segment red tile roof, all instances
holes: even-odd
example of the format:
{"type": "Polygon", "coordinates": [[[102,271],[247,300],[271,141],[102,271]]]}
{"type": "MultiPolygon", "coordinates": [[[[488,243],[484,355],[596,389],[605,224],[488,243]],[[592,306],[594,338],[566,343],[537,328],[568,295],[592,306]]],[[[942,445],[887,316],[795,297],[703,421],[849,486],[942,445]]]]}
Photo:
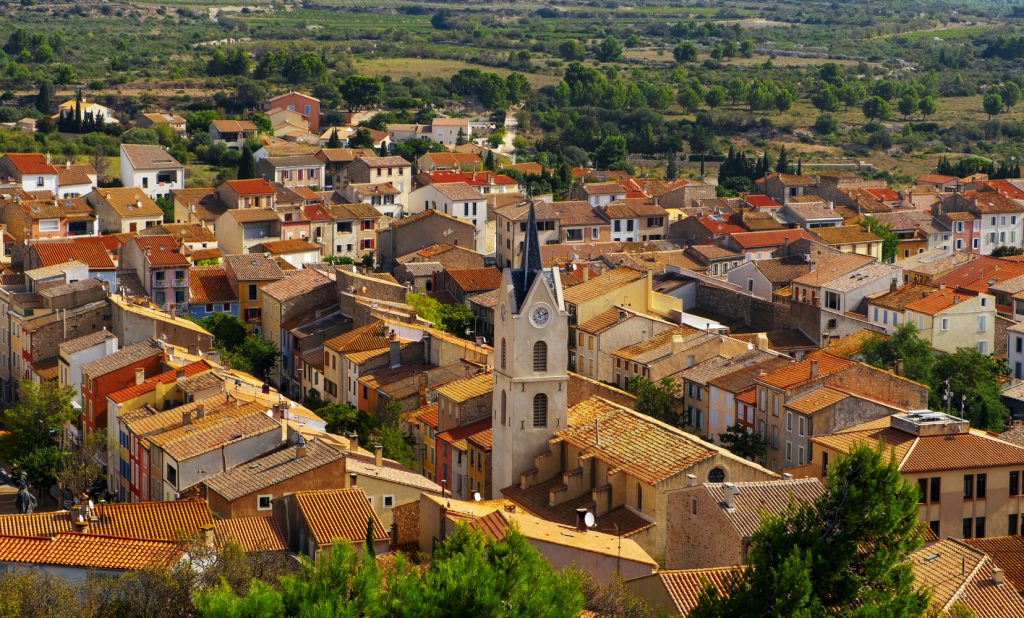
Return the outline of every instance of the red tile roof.
{"type": "Polygon", "coordinates": [[[989,281],[1001,282],[1024,274],[1024,263],[987,256],[982,256],[959,267],[934,281],[933,285],[944,285],[948,288],[960,288],[975,291],[983,291],[988,289],[989,281]]]}
{"type": "Polygon", "coordinates": [[[833,356],[823,352],[812,359],[808,358],[771,372],[760,377],[758,381],[774,387],[786,389],[812,380],[811,374],[812,364],[817,363],[818,376],[825,376],[842,370],[857,363],[853,361],[833,356]]]}
{"type": "Polygon", "coordinates": [[[223,268],[216,266],[193,266],[189,271],[189,302],[199,304],[212,303],[233,302],[237,301],[236,293],[229,281],[223,268]]]}
{"type": "Polygon", "coordinates": [[[504,174],[497,174],[488,171],[480,172],[460,172],[448,170],[438,170],[431,172],[425,172],[425,176],[435,183],[450,183],[461,182],[476,187],[497,185],[501,186],[516,185],[516,180],[504,174]]]}
{"type": "Polygon", "coordinates": [[[6,157],[17,171],[22,174],[42,174],[49,175],[58,173],[56,167],[46,162],[46,156],[40,153],[6,153],[6,157]]]}
{"type": "Polygon", "coordinates": [[[313,221],[326,220],[332,220],[334,218],[326,208],[321,204],[315,203],[313,204],[309,204],[303,207],[303,213],[306,219],[313,221]]]}
{"type": "Polygon", "coordinates": [[[39,258],[41,266],[51,266],[65,263],[72,260],[77,260],[87,265],[90,269],[101,270],[115,270],[116,268],[107,251],[102,244],[94,242],[59,241],[55,242],[43,242],[35,243],[33,247],[39,258]]]}
{"type": "Polygon", "coordinates": [[[772,230],[748,232],[741,229],[740,232],[731,234],[732,239],[741,249],[748,250],[756,248],[773,247],[781,246],[787,241],[792,242],[801,239],[811,240],[812,238],[806,230],[800,228],[796,229],[772,230]]]}
{"type": "Polygon", "coordinates": [[[168,566],[185,551],[174,541],[125,538],[93,534],[61,533],[49,538],[37,537],[0,536],[0,562],[104,570],[139,570],[152,566],[168,566]]]}
{"type": "Polygon", "coordinates": [[[746,232],[745,228],[739,225],[731,223],[729,221],[709,216],[703,216],[698,219],[704,226],[708,230],[715,234],[732,234],[746,232]]]}
{"type": "Polygon", "coordinates": [[[239,195],[245,196],[248,195],[260,195],[275,194],[275,189],[267,180],[260,178],[252,178],[254,179],[232,180],[224,181],[239,195]]]}
{"type": "MultiPolygon", "coordinates": [[[[488,417],[478,421],[451,429],[447,431],[437,434],[437,438],[459,448],[464,450],[466,446],[463,441],[477,434],[491,431],[492,419],[488,417]]],[[[489,445],[490,439],[480,440],[486,441],[489,445]]]]}
{"type": "MultiPolygon", "coordinates": [[[[155,390],[157,384],[168,384],[176,380],[177,369],[173,369],[146,379],[140,384],[134,384],[114,392],[107,397],[116,403],[122,403],[155,390]]],[[[205,360],[200,360],[184,366],[185,376],[189,378],[211,370],[214,368],[205,360]]]]}
{"type": "Polygon", "coordinates": [[[336,540],[361,542],[366,538],[368,520],[372,520],[372,535],[374,540],[388,539],[388,534],[370,504],[366,495],[360,487],[343,489],[295,492],[293,496],[299,511],[316,543],[321,546],[329,545],[336,540]]]}
{"type": "Polygon", "coordinates": [[[782,205],[769,196],[761,194],[752,194],[745,196],[744,200],[751,206],[757,208],[777,208],[782,206],[782,205]]]}
{"type": "Polygon", "coordinates": [[[976,184],[989,188],[1009,198],[1017,200],[1024,200],[1024,190],[1020,189],[1006,180],[1001,179],[997,180],[981,181],[976,184]]]}
{"type": "Polygon", "coordinates": [[[887,187],[874,187],[862,189],[867,193],[873,197],[881,201],[886,202],[899,201],[900,199],[899,195],[893,190],[887,187]]]}
{"type": "Polygon", "coordinates": [[[151,266],[189,266],[190,262],[180,251],[178,241],[171,235],[155,235],[153,236],[137,236],[133,240],[145,254],[148,248],[147,260],[151,266]]]}
{"type": "Polygon", "coordinates": [[[468,269],[455,269],[446,271],[449,276],[462,290],[467,292],[476,291],[486,291],[496,289],[501,286],[502,274],[497,268],[493,267],[474,268],[468,269]]]}
{"type": "Polygon", "coordinates": [[[905,305],[904,309],[929,315],[936,315],[949,308],[972,298],[973,297],[947,288],[934,291],[926,296],[905,305]]]}

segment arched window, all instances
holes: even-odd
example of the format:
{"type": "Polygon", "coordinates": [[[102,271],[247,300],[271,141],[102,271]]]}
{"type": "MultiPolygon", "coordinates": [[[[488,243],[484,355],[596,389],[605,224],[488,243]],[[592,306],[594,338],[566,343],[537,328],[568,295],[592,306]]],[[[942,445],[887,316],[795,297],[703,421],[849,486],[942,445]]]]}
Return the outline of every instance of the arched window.
{"type": "Polygon", "coordinates": [[[547,371],[547,344],[543,341],[538,341],[534,344],[533,351],[533,371],[547,371]]]}
{"type": "Polygon", "coordinates": [[[506,393],[503,389],[501,392],[501,402],[500,406],[501,420],[501,424],[502,426],[506,425],[507,421],[507,398],[506,393]]]}
{"type": "Polygon", "coordinates": [[[722,468],[716,467],[711,470],[708,474],[708,482],[713,483],[722,483],[725,479],[725,472],[722,468]]]}
{"type": "Polygon", "coordinates": [[[506,339],[502,338],[500,346],[500,366],[502,370],[506,370],[506,356],[507,358],[506,349],[506,339]]]}
{"type": "Polygon", "coordinates": [[[546,427],[547,425],[548,400],[546,394],[541,393],[534,395],[533,404],[533,427],[546,427]]]}

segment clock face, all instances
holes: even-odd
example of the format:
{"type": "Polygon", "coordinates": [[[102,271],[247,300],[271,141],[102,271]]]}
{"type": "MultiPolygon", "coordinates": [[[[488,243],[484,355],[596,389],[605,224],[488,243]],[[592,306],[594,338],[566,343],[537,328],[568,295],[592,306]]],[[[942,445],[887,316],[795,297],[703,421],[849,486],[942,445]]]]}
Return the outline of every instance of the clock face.
{"type": "Polygon", "coordinates": [[[543,327],[548,323],[551,317],[551,310],[547,305],[539,304],[532,309],[530,313],[530,320],[533,325],[537,327],[543,327]]]}
{"type": "Polygon", "coordinates": [[[508,310],[506,305],[502,304],[500,308],[500,314],[502,322],[506,322],[508,310]]]}

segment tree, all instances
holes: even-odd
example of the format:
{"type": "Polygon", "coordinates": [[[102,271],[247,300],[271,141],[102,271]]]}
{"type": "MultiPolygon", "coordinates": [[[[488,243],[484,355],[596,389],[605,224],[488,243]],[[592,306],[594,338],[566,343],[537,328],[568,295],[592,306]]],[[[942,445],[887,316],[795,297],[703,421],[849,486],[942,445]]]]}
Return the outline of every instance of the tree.
{"type": "Polygon", "coordinates": [[[45,448],[54,444],[54,438],[62,432],[65,424],[77,417],[72,405],[73,391],[68,387],[62,386],[56,381],[47,381],[38,384],[30,380],[22,380],[19,385],[18,403],[4,410],[2,416],[4,427],[9,433],[16,455],[26,455],[37,449],[45,448]]]}
{"type": "Polygon", "coordinates": [[[331,133],[326,147],[332,149],[341,147],[341,143],[337,133],[336,127],[331,133]]]}
{"type": "Polygon", "coordinates": [[[657,382],[653,382],[643,376],[632,376],[627,382],[626,390],[637,397],[636,411],[661,420],[672,425],[679,425],[681,420],[680,413],[681,402],[678,396],[680,391],[680,385],[674,378],[667,376],[657,382]]]}
{"type": "Polygon", "coordinates": [[[67,493],[74,499],[91,489],[103,476],[104,471],[102,463],[105,459],[105,431],[96,431],[87,436],[83,440],[75,442],[66,450],[62,452],[61,460],[54,479],[58,487],[59,495],[63,496],[67,493]]]}
{"type": "Polygon", "coordinates": [[[320,405],[311,408],[326,422],[326,430],[331,433],[338,434],[355,432],[364,438],[370,435],[376,424],[374,415],[362,412],[350,404],[333,402],[325,403],[321,401],[320,405]]]}
{"type": "Polygon", "coordinates": [[[418,315],[424,319],[431,322],[440,330],[462,337],[466,337],[466,329],[476,320],[471,310],[463,305],[448,305],[440,302],[433,298],[423,295],[409,292],[406,296],[406,302],[416,310],[418,315]]]}
{"type": "Polygon", "coordinates": [[[613,35],[609,35],[598,44],[595,50],[595,54],[598,59],[603,62],[612,62],[621,59],[624,47],[621,41],[613,35]]]}
{"type": "Polygon", "coordinates": [[[712,109],[718,108],[726,102],[727,94],[725,88],[719,85],[714,85],[705,92],[704,101],[707,106],[712,109]]]}
{"type": "Polygon", "coordinates": [[[815,93],[811,96],[811,102],[815,107],[823,112],[834,112],[839,110],[841,103],[835,88],[830,84],[826,82],[822,82],[815,93]]]}
{"type": "Polygon", "coordinates": [[[1022,92],[1020,87],[1016,82],[1008,81],[1000,88],[1000,93],[1007,112],[1008,112],[1021,101],[1022,92]]]}
{"type": "Polygon", "coordinates": [[[775,171],[780,173],[784,173],[788,174],[792,171],[788,162],[788,158],[785,146],[782,146],[779,153],[779,157],[776,164],[775,171]]]}
{"type": "Polygon", "coordinates": [[[693,85],[685,84],[679,88],[677,95],[677,101],[687,112],[694,112],[699,108],[702,102],[702,98],[701,93],[698,88],[693,85]]]}
{"type": "Polygon", "coordinates": [[[920,102],[915,93],[908,93],[901,97],[898,103],[898,108],[905,120],[911,115],[920,110],[920,102]]]}
{"type": "Polygon", "coordinates": [[[932,383],[932,372],[935,361],[935,355],[928,342],[921,338],[913,322],[903,322],[889,338],[873,337],[863,343],[859,355],[866,363],[892,371],[900,361],[903,365],[903,375],[912,380],[925,384],[932,383]]]}
{"type": "Polygon", "coordinates": [[[1024,255],[1024,247],[1010,246],[1003,245],[993,249],[990,255],[993,257],[1002,257],[1024,255]]]}
{"type": "Polygon", "coordinates": [[[1010,413],[1001,399],[1000,380],[1011,374],[1005,359],[979,353],[975,348],[960,348],[954,353],[936,357],[931,388],[931,405],[937,409],[944,408],[969,420],[973,427],[996,432],[1004,432],[1010,413]]]}
{"type": "Polygon", "coordinates": [[[748,87],[748,83],[739,77],[733,77],[726,84],[726,88],[731,104],[736,105],[740,102],[745,100],[748,87]]]}
{"type": "Polygon", "coordinates": [[[670,152],[666,166],[665,178],[668,180],[675,180],[678,176],[678,166],[676,160],[676,156],[675,152],[670,152]]]}
{"type": "Polygon", "coordinates": [[[251,179],[256,177],[255,160],[252,152],[248,144],[244,144],[242,149],[237,170],[237,179],[251,179]]]}
{"type": "Polygon", "coordinates": [[[485,158],[484,165],[485,168],[491,171],[496,171],[496,164],[493,150],[488,150],[485,158]]]}
{"type": "Polygon", "coordinates": [[[42,80],[39,85],[39,90],[35,100],[34,106],[40,113],[48,115],[51,113],[53,104],[52,100],[54,87],[52,83],[47,80],[42,80]]]}
{"type": "Polygon", "coordinates": [[[586,55],[586,49],[581,41],[574,39],[569,39],[559,44],[558,51],[558,55],[566,61],[581,61],[585,59],[586,55]]]}
{"type": "Polygon", "coordinates": [[[737,455],[753,461],[760,461],[766,454],[768,443],[767,438],[747,429],[741,425],[736,424],[728,427],[726,432],[719,434],[720,441],[725,448],[737,455]]]}
{"type": "Polygon", "coordinates": [[[900,240],[898,236],[892,229],[891,225],[883,222],[875,217],[868,215],[861,219],[858,223],[861,227],[881,238],[883,242],[882,247],[882,261],[890,263],[895,262],[897,252],[900,240]]]}
{"type": "Polygon", "coordinates": [[[383,95],[383,81],[378,77],[373,77],[357,74],[349,77],[343,81],[340,87],[340,91],[350,113],[364,108],[379,105],[383,95]]]}
{"type": "Polygon", "coordinates": [[[200,325],[214,335],[214,344],[219,348],[229,351],[236,351],[245,340],[247,333],[244,325],[240,319],[228,313],[215,313],[199,321],[200,325]]]}
{"type": "Polygon", "coordinates": [[[823,81],[833,86],[837,86],[843,81],[843,73],[842,68],[837,62],[828,62],[819,67],[819,78],[823,81]]]}
{"type": "Polygon", "coordinates": [[[997,92],[990,92],[983,98],[983,110],[987,113],[990,120],[996,115],[1003,111],[1004,105],[1002,96],[997,92]]]}
{"type": "Polygon", "coordinates": [[[257,335],[248,335],[235,352],[226,352],[236,368],[251,374],[265,381],[267,379],[269,370],[276,365],[278,350],[276,344],[257,335]]]}
{"type": "Polygon", "coordinates": [[[837,91],[837,94],[847,110],[851,106],[855,106],[861,103],[865,96],[865,90],[862,84],[855,82],[847,82],[840,85],[837,91]]]}
{"type": "Polygon", "coordinates": [[[614,167],[620,167],[626,165],[628,154],[627,143],[625,137],[621,135],[609,135],[603,139],[593,153],[593,157],[594,165],[600,169],[611,169],[614,167]]]}
{"type": "Polygon", "coordinates": [[[705,590],[690,616],[696,618],[761,615],[766,616],[874,616],[909,617],[922,615],[930,603],[927,590],[915,589],[913,567],[907,557],[923,543],[922,527],[918,520],[918,489],[901,477],[897,461],[881,447],[873,448],[860,444],[828,469],[825,492],[812,503],[794,504],[782,515],[765,519],[753,535],[747,559],[749,569],[726,584],[721,595],[705,590]]]}
{"type": "Polygon", "coordinates": [[[14,460],[13,465],[15,478],[20,477],[23,473],[30,485],[38,490],[40,504],[44,501],[49,489],[56,483],[58,473],[63,468],[66,452],[57,446],[52,444],[44,447],[37,448],[14,460]]]}
{"type": "Polygon", "coordinates": [[[931,96],[927,96],[919,100],[919,110],[922,116],[927,118],[935,113],[937,108],[935,98],[931,96]]]}
{"type": "Polygon", "coordinates": [[[872,96],[865,101],[862,107],[863,114],[870,120],[887,120],[891,115],[891,108],[888,102],[884,99],[878,96],[872,96]]]}
{"type": "Polygon", "coordinates": [[[692,41],[685,41],[673,47],[673,56],[677,63],[685,63],[697,61],[698,56],[698,48],[692,41]]]}

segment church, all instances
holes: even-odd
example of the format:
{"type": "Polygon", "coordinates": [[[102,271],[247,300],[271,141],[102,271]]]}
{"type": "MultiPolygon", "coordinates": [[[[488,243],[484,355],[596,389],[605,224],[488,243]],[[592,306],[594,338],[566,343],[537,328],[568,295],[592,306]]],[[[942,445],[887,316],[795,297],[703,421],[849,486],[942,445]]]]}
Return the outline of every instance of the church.
{"type": "Polygon", "coordinates": [[[496,319],[492,425],[492,480],[496,498],[502,496],[533,515],[574,526],[579,508],[596,515],[595,529],[632,538],[657,559],[665,555],[668,494],[704,482],[766,481],[779,478],[775,473],[677,428],[595,395],[569,408],[567,401],[569,320],[557,267],[546,269],[542,265],[534,208],[530,206],[520,268],[504,269],[496,319]]]}

